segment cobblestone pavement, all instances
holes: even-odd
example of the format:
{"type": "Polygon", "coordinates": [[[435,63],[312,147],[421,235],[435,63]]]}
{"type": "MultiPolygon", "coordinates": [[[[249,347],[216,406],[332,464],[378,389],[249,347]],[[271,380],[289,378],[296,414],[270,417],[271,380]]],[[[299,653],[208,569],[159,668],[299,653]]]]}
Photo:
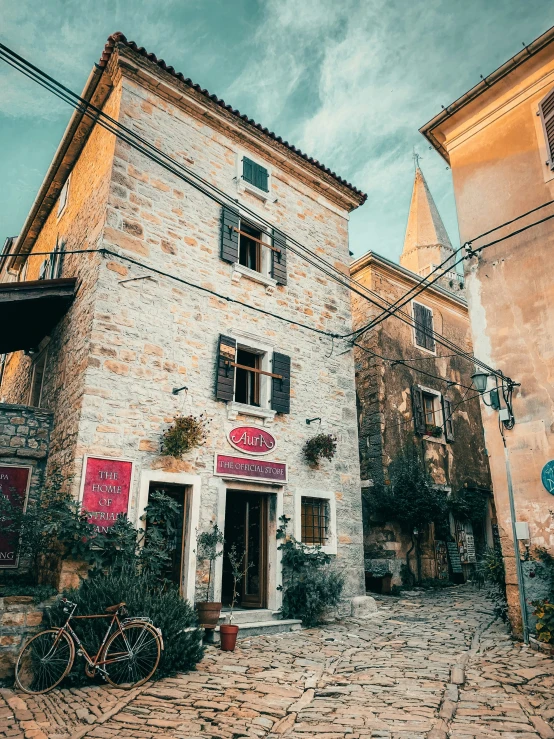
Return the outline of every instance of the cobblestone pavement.
{"type": "Polygon", "coordinates": [[[0,689],[0,737],[19,737],[27,739],[79,739],[84,736],[99,739],[235,739],[253,737],[299,739],[447,739],[501,738],[506,739],[554,739],[554,661],[511,640],[504,626],[493,619],[492,608],[481,592],[467,586],[379,600],[379,612],[367,620],[349,620],[321,628],[240,641],[236,653],[225,653],[210,647],[197,671],[147,685],[130,692],[98,687],[55,691],[43,697],[31,697],[0,689]]]}

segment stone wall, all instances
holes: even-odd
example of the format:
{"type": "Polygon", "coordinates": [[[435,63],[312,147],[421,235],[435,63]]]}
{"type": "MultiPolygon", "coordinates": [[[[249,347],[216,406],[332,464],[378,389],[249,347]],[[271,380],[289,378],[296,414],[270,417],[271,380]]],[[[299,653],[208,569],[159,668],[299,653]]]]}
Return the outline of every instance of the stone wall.
{"type": "Polygon", "coordinates": [[[0,598],[0,682],[13,676],[17,655],[22,645],[28,637],[40,630],[43,618],[43,604],[36,605],[31,596],[10,596],[0,598]]]}
{"type": "MultiPolygon", "coordinates": [[[[382,484],[388,480],[388,469],[393,460],[415,444],[421,450],[435,483],[454,493],[465,486],[491,489],[491,484],[479,405],[474,393],[456,385],[449,386],[440,377],[470,387],[473,364],[440,345],[436,344],[436,356],[415,346],[412,327],[395,316],[388,318],[362,337],[360,341],[367,351],[355,347],[356,374],[361,472],[366,496],[370,497],[372,486],[382,484]],[[419,385],[444,394],[451,401],[454,438],[453,443],[427,436],[415,436],[411,396],[411,385],[419,385]],[[392,364],[393,359],[405,359],[407,364],[392,364]]],[[[436,331],[471,353],[471,342],[468,312],[464,302],[450,297],[443,292],[429,290],[418,299],[433,310],[434,326],[436,331]]],[[[395,265],[383,263],[376,257],[363,258],[353,266],[355,278],[393,304],[414,285],[417,278],[406,277],[395,265]]],[[[373,558],[378,569],[385,567],[387,559],[403,559],[412,542],[391,523],[376,531],[370,525],[365,530],[366,567],[373,558]]],[[[365,326],[381,311],[379,307],[354,294],[353,299],[354,328],[365,326]]],[[[422,568],[424,577],[434,577],[434,553],[432,540],[424,545],[422,568]]],[[[394,583],[400,583],[398,564],[387,563],[394,572],[394,583]]],[[[412,309],[409,303],[404,310],[410,314],[412,309]]]]}

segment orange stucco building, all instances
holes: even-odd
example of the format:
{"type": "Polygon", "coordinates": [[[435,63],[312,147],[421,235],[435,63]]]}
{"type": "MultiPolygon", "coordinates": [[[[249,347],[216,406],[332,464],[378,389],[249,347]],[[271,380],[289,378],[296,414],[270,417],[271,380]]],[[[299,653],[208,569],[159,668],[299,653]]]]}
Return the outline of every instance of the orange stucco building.
{"type": "Polygon", "coordinates": [[[518,527],[520,557],[523,567],[521,582],[527,603],[538,595],[536,582],[528,579],[531,564],[525,561],[537,546],[554,551],[554,496],[548,485],[548,463],[554,460],[554,272],[552,260],[554,245],[554,220],[542,220],[554,214],[554,206],[542,206],[554,199],[554,120],[549,109],[554,108],[554,27],[530,44],[419,130],[451,166],[462,244],[469,242],[477,253],[465,262],[466,284],[475,356],[521,384],[514,389],[512,408],[516,424],[510,429],[499,423],[499,413],[486,405],[482,409],[505,563],[511,621],[517,630],[522,626],[508,490],[506,453],[512,473],[516,521],[529,524],[518,527]]]}

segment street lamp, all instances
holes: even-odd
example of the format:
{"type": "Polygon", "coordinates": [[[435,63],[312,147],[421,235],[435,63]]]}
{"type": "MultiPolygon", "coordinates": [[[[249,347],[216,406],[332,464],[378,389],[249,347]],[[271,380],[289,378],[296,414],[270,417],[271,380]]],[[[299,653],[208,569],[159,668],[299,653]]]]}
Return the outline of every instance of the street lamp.
{"type": "MultiPolygon", "coordinates": [[[[503,429],[500,425],[504,448],[507,486],[510,509],[512,533],[514,549],[520,607],[522,618],[523,636],[525,644],[529,644],[529,633],[523,574],[516,522],[516,513],[509,454],[503,429]]],[[[491,403],[486,403],[484,396],[490,374],[477,369],[471,378],[475,388],[479,393],[484,404],[500,412],[500,406],[498,389],[492,392],[495,396],[491,395],[491,403]]],[[[508,407],[503,409],[505,419],[500,415],[504,428],[513,429],[514,419],[511,402],[507,400],[505,389],[507,387],[509,397],[511,397],[511,390],[517,384],[502,375],[502,392],[508,407]]]]}
{"type": "Polygon", "coordinates": [[[482,394],[486,391],[488,380],[490,374],[483,371],[476,370],[476,372],[471,375],[471,379],[477,391],[482,394]]]}

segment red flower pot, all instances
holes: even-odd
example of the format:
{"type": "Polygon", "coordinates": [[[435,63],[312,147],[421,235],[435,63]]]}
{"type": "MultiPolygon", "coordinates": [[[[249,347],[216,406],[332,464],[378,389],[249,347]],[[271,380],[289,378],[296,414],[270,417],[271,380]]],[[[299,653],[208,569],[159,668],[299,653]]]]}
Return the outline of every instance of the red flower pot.
{"type": "Polygon", "coordinates": [[[220,624],[220,647],[222,651],[235,651],[237,636],[239,629],[239,625],[229,624],[220,624]]]}

